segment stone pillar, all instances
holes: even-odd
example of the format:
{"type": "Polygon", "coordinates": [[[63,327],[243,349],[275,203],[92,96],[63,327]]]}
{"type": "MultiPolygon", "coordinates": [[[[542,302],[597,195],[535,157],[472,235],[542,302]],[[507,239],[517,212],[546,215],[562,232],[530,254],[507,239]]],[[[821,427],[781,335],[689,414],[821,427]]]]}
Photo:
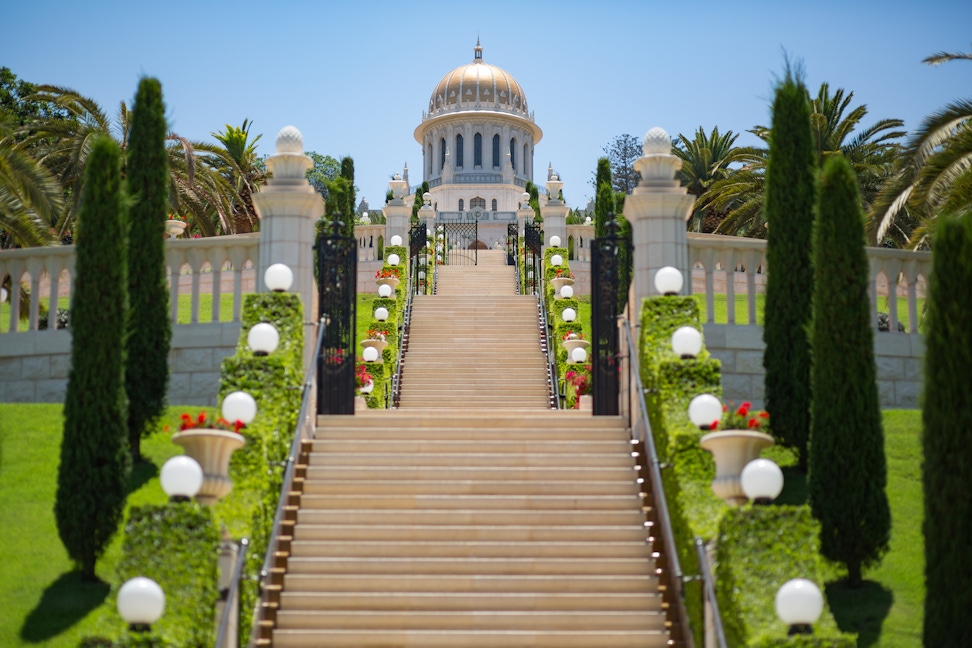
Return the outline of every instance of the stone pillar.
{"type": "Polygon", "coordinates": [[[567,247],[566,218],[570,208],[558,198],[563,186],[557,175],[552,175],[546,184],[547,194],[547,203],[541,207],[541,215],[543,219],[544,233],[544,249],[550,246],[550,238],[557,235],[561,240],[561,247],[567,247]]]}
{"type": "Polygon", "coordinates": [[[388,183],[394,197],[384,205],[382,211],[386,220],[384,242],[386,246],[390,245],[391,238],[395,235],[401,236],[402,241],[407,241],[411,211],[411,206],[406,204],[404,199],[408,191],[408,183],[402,179],[400,174],[395,173],[393,180],[388,183]]]}
{"type": "Polygon", "coordinates": [[[682,294],[690,294],[691,279],[687,247],[686,222],[691,215],[695,200],[674,176],[681,166],[681,159],[671,154],[671,138],[662,128],[654,127],[646,135],[643,142],[644,155],[634,162],[635,169],[641,173],[641,182],[625,200],[623,214],[631,222],[634,251],[633,297],[636,308],[650,294],[657,294],[653,282],[655,272],[661,267],[672,266],[681,271],[684,279],[682,294]]]}
{"type": "Polygon", "coordinates": [[[524,192],[521,196],[521,207],[517,210],[516,215],[518,226],[518,232],[520,236],[524,235],[524,229],[526,224],[532,224],[536,215],[533,209],[530,205],[530,195],[528,192],[524,192]]]}
{"type": "Polygon", "coordinates": [[[230,616],[223,644],[215,648],[228,648],[238,645],[239,623],[239,589],[234,595],[233,599],[229,600],[229,591],[232,586],[233,571],[239,554],[240,548],[236,541],[231,538],[224,527],[219,545],[218,568],[218,589],[220,597],[217,601],[215,618],[217,632],[224,609],[229,605],[230,616]]]}
{"type": "Polygon", "coordinates": [[[313,166],[313,161],[303,153],[302,133],[294,126],[286,126],[277,134],[276,153],[267,159],[267,165],[272,176],[264,187],[252,196],[261,222],[261,228],[257,269],[257,292],[267,292],[263,275],[270,265],[281,263],[288,265],[294,273],[294,284],[291,290],[299,294],[303,302],[305,327],[304,346],[305,369],[313,351],[316,332],[317,304],[317,292],[314,279],[314,225],[324,212],[322,196],[310,185],[304,174],[313,166]]]}
{"type": "Polygon", "coordinates": [[[423,194],[423,205],[419,210],[418,216],[419,220],[427,230],[432,230],[434,225],[435,215],[435,211],[431,205],[431,195],[428,191],[423,194]]]}

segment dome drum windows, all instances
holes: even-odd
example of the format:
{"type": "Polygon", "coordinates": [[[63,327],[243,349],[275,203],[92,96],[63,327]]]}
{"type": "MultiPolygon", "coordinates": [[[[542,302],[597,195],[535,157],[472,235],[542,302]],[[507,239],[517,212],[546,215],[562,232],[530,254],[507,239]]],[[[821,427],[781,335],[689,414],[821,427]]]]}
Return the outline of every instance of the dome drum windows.
{"type": "Polygon", "coordinates": [[[485,210],[486,206],[486,200],[481,197],[475,197],[470,200],[470,210],[481,209],[485,210]]]}
{"type": "Polygon", "coordinates": [[[457,134],[455,140],[455,146],[456,152],[454,165],[456,169],[463,168],[464,152],[464,146],[463,138],[461,134],[457,134]]]}
{"type": "Polygon", "coordinates": [[[493,198],[491,202],[491,211],[498,211],[498,204],[497,199],[493,198]]]}
{"type": "Polygon", "coordinates": [[[475,168],[482,168],[482,136],[480,133],[476,133],[474,137],[474,159],[473,163],[475,168]]]}
{"type": "Polygon", "coordinates": [[[492,139],[492,165],[494,168],[498,168],[501,166],[500,161],[500,138],[499,134],[495,134],[492,139]]]}

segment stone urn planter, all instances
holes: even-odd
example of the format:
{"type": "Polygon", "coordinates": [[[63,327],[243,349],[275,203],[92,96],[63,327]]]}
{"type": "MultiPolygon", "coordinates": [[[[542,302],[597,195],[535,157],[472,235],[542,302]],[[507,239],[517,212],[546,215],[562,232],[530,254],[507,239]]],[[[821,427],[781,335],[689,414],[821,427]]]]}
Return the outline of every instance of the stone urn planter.
{"type": "Polygon", "coordinates": [[[579,411],[593,412],[593,396],[589,394],[585,394],[580,396],[579,397],[579,411]]]}
{"type": "Polygon", "coordinates": [[[557,278],[554,278],[550,280],[551,285],[555,288],[555,299],[560,299],[560,291],[562,287],[568,285],[573,286],[574,282],[574,279],[567,277],[561,277],[557,278]]]}
{"type": "Polygon", "coordinates": [[[367,339],[360,342],[360,343],[363,348],[373,347],[377,349],[379,353],[379,359],[383,351],[388,345],[388,341],[377,339],[367,339]]]}
{"type": "Polygon", "coordinates": [[[375,280],[378,285],[390,285],[394,292],[401,281],[397,277],[382,277],[375,280]]]}
{"type": "Polygon", "coordinates": [[[575,338],[571,339],[563,340],[563,346],[567,353],[567,363],[571,364],[575,364],[572,359],[572,353],[575,348],[584,348],[589,354],[590,346],[590,342],[579,338],[575,338]]]}
{"type": "Polygon", "coordinates": [[[168,237],[172,237],[172,238],[180,236],[185,230],[187,226],[186,222],[176,219],[168,219],[166,222],[165,231],[168,237]]]}
{"type": "Polygon", "coordinates": [[[205,506],[211,506],[231,491],[234,486],[228,475],[230,457],[234,451],[244,446],[247,441],[239,433],[215,429],[201,429],[197,428],[173,434],[172,441],[185,449],[185,453],[199,463],[204,473],[203,484],[195,499],[205,506]]]}
{"type": "Polygon", "coordinates": [[[748,430],[726,430],[708,433],[700,439],[701,447],[713,454],[716,466],[716,476],[712,484],[712,491],[731,506],[738,506],[747,502],[747,498],[742,488],[740,478],[743,468],[751,461],[759,457],[762,450],[775,444],[773,438],[765,433],[748,430]]]}

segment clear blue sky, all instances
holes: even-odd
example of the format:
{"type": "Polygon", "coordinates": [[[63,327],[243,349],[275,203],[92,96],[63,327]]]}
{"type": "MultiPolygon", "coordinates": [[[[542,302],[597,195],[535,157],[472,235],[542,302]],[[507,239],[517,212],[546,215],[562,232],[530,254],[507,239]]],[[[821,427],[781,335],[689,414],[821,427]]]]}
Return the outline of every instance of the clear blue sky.
{"type": "Polygon", "coordinates": [[[783,69],[783,50],[804,65],[812,91],[825,81],[855,93],[854,104],[868,104],[867,124],[882,118],[900,117],[911,130],[930,113],[957,98],[972,96],[972,62],[956,61],[934,69],[919,62],[934,51],[972,51],[972,3],[968,0],[720,1],[563,1],[387,2],[380,0],[333,2],[266,1],[68,2],[11,1],[4,7],[0,62],[26,81],[67,86],[95,99],[113,116],[122,100],[130,102],[140,75],[160,78],[173,131],[192,139],[212,140],[210,133],[250,118],[262,153],[272,153],[276,132],[289,123],[303,131],[306,149],[335,156],[352,155],[356,165],[356,183],[373,208],[381,207],[389,177],[408,161],[412,184],[421,181],[421,149],[412,136],[434,86],[447,71],[470,61],[477,34],[481,36],[486,61],[510,71],[522,85],[544,135],[536,151],[536,175],[541,179],[549,161],[565,180],[564,193],[570,206],[583,206],[592,194],[590,179],[603,146],[619,133],[641,136],[653,125],[688,136],[700,126],[743,133],[737,144],[756,143],[744,130],[769,122],[768,107],[773,80],[783,69]]]}

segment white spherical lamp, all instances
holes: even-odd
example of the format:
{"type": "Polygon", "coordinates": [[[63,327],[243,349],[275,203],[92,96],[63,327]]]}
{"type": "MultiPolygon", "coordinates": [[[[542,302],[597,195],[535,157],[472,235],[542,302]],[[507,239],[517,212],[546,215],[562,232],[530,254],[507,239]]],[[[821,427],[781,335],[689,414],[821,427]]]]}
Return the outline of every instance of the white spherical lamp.
{"type": "Polygon", "coordinates": [[[551,236],[549,242],[551,247],[560,247],[561,243],[561,239],[559,236],[553,235],[555,236],[551,236]]]}
{"type": "Polygon", "coordinates": [[[378,293],[380,297],[385,298],[390,297],[393,291],[392,287],[388,284],[383,284],[378,287],[378,293]]]}
{"type": "Polygon", "coordinates": [[[592,222],[592,218],[589,216],[587,216],[584,221],[586,225],[590,225],[592,222]]]}
{"type": "Polygon", "coordinates": [[[684,326],[676,330],[673,334],[671,340],[672,350],[683,359],[691,359],[696,357],[702,349],[702,338],[701,334],[696,328],[689,326],[684,326]]]}
{"type": "Polygon", "coordinates": [[[797,578],[787,582],[778,589],[775,599],[775,606],[776,612],[781,621],[790,626],[789,635],[812,633],[812,626],[819,618],[822,613],[824,603],[822,593],[816,584],[807,579],[797,578]]]}
{"type": "Polygon", "coordinates": [[[199,463],[187,455],[178,455],[167,460],[160,471],[160,480],[162,488],[172,501],[187,501],[198,493],[203,483],[204,473],[199,463]]]}
{"type": "Polygon", "coordinates": [[[556,266],[560,266],[563,262],[563,258],[560,254],[555,254],[551,256],[551,265],[556,266]]]}
{"type": "Polygon", "coordinates": [[[374,362],[378,360],[380,353],[376,347],[368,346],[363,351],[363,357],[366,362],[374,362]]]}
{"type": "Polygon", "coordinates": [[[663,295],[676,295],[681,291],[683,284],[683,278],[681,272],[677,269],[669,265],[658,270],[655,275],[654,282],[656,290],[663,295]]]}
{"type": "Polygon", "coordinates": [[[575,321],[576,317],[576,311],[572,308],[566,308],[562,311],[561,318],[566,322],[571,322],[575,321]]]}
{"type": "Polygon", "coordinates": [[[149,630],[149,626],[157,621],[165,611],[165,596],[163,590],[154,580],[144,577],[135,577],[125,582],[119,589],[116,601],[118,611],[123,620],[129,624],[132,630],[144,632],[149,630]]]}
{"type": "Polygon", "coordinates": [[[255,356],[266,356],[273,352],[278,346],[280,337],[276,328],[271,324],[265,322],[261,322],[253,326],[249,331],[247,335],[248,344],[255,356]]]}
{"type": "Polygon", "coordinates": [[[689,416],[692,423],[701,429],[706,430],[714,429],[718,424],[721,419],[723,412],[721,401],[713,395],[708,393],[699,395],[692,399],[689,406],[689,416]]]}
{"type": "Polygon", "coordinates": [[[569,285],[561,286],[560,292],[560,296],[563,298],[568,299],[573,297],[573,287],[569,285]]]}
{"type": "Polygon", "coordinates": [[[431,237],[433,234],[432,230],[429,227],[428,229],[427,227],[426,232],[427,237],[431,237]]]}
{"type": "Polygon", "coordinates": [[[374,383],[373,380],[361,386],[358,391],[363,395],[369,394],[373,391],[374,387],[374,383]]]}
{"type": "Polygon", "coordinates": [[[387,262],[390,266],[397,266],[400,262],[400,258],[398,254],[392,254],[388,255],[387,262]]]}
{"type": "Polygon", "coordinates": [[[425,271],[419,271],[418,273],[418,277],[421,281],[422,280],[426,278],[426,274],[425,271]]]}
{"type": "Polygon", "coordinates": [[[389,312],[387,308],[383,307],[378,307],[380,308],[375,309],[374,314],[375,319],[382,321],[386,321],[389,316],[389,312]]]}
{"type": "Polygon", "coordinates": [[[268,267],[265,272],[264,279],[266,285],[269,290],[276,292],[285,292],[289,290],[293,282],[293,271],[286,265],[279,262],[268,267]]]}
{"type": "Polygon", "coordinates": [[[770,459],[758,458],[748,463],[741,472],[741,486],[747,497],[755,503],[761,504],[770,502],[781,494],[784,484],[784,476],[779,466],[770,459]]]}
{"type": "Polygon", "coordinates": [[[224,399],[221,408],[223,418],[231,422],[241,421],[245,426],[253,421],[257,413],[257,406],[253,397],[248,393],[241,391],[236,391],[227,395],[224,399]]]}
{"type": "Polygon", "coordinates": [[[533,279],[534,277],[534,272],[531,270],[527,272],[527,279],[533,279]]]}
{"type": "Polygon", "coordinates": [[[401,246],[403,241],[402,237],[401,236],[396,234],[392,236],[390,240],[390,244],[393,246],[401,246]]]}
{"type": "Polygon", "coordinates": [[[588,354],[585,348],[579,347],[575,347],[571,352],[571,358],[572,362],[577,363],[582,363],[586,362],[588,354]]]}

